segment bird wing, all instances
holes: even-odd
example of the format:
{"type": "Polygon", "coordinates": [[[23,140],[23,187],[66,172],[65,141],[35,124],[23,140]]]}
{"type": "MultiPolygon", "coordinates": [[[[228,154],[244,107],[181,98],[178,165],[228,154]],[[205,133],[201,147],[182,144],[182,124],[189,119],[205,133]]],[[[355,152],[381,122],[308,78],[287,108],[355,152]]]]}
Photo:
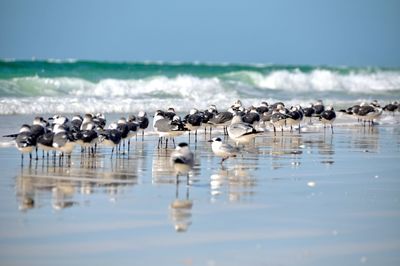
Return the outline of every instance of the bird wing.
{"type": "Polygon", "coordinates": [[[235,147],[232,146],[232,145],[225,143],[221,144],[221,145],[219,149],[223,152],[234,154],[238,153],[240,150],[239,148],[235,147]]]}
{"type": "Polygon", "coordinates": [[[239,137],[247,134],[254,133],[257,131],[250,125],[245,123],[237,123],[230,125],[228,128],[228,133],[234,137],[239,137]]]}
{"type": "Polygon", "coordinates": [[[184,164],[193,165],[194,160],[194,156],[192,152],[184,153],[182,153],[178,151],[175,151],[171,153],[171,161],[174,163],[180,163],[184,164]]]}

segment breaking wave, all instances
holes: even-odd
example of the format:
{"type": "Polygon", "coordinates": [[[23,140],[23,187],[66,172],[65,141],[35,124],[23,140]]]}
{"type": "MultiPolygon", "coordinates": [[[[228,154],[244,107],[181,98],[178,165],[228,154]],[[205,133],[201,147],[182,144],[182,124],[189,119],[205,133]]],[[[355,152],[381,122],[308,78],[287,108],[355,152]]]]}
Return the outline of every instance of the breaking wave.
{"type": "Polygon", "coordinates": [[[133,112],[139,110],[154,110],[171,106],[184,110],[192,107],[205,108],[210,104],[216,104],[222,108],[229,106],[234,100],[239,99],[248,104],[258,104],[261,100],[274,101],[279,100],[304,104],[319,98],[334,104],[374,99],[389,101],[400,99],[400,69],[356,68],[337,68],[302,66],[246,65],[223,65],[178,63],[174,64],[152,63],[121,63],[81,62],[77,61],[67,62],[34,62],[0,61],[0,114],[58,113],[87,112],[133,112]]]}

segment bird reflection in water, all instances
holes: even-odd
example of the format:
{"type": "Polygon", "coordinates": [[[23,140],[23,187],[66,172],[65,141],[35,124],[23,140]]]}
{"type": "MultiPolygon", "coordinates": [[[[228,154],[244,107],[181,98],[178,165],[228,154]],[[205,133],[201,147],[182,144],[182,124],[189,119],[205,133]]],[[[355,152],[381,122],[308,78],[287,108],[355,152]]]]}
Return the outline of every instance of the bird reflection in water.
{"type": "Polygon", "coordinates": [[[333,143],[333,138],[336,136],[329,134],[325,135],[321,135],[309,134],[311,135],[306,135],[303,140],[304,148],[308,154],[312,154],[316,152],[318,155],[318,160],[323,164],[329,167],[330,165],[334,164],[334,157],[335,151],[333,143]]]}
{"type": "Polygon", "coordinates": [[[297,134],[291,133],[279,136],[279,135],[267,138],[265,139],[266,147],[270,147],[269,152],[267,151],[271,156],[271,166],[273,170],[286,167],[299,167],[301,163],[300,159],[303,152],[303,134],[297,134]]]}
{"type": "Polygon", "coordinates": [[[169,208],[169,212],[170,218],[173,223],[175,231],[178,232],[186,232],[192,223],[192,213],[193,201],[189,198],[190,186],[186,186],[186,192],[184,197],[180,197],[179,194],[180,187],[179,184],[176,184],[176,188],[175,199],[170,203],[169,208]]]}
{"type": "Polygon", "coordinates": [[[173,169],[170,163],[170,158],[171,150],[167,149],[156,149],[153,155],[152,166],[152,183],[154,184],[165,183],[170,183],[175,182],[175,178],[173,169]]]}
{"type": "Polygon", "coordinates": [[[350,148],[352,150],[364,152],[368,152],[377,153],[379,150],[379,131],[380,129],[376,127],[364,127],[360,128],[356,128],[352,129],[350,148]]]}
{"type": "MultiPolygon", "coordinates": [[[[71,166],[60,167],[58,164],[50,164],[39,166],[37,162],[28,167],[22,168],[20,174],[16,178],[16,194],[19,204],[19,210],[26,211],[35,208],[39,208],[50,204],[54,210],[61,210],[65,208],[71,207],[80,203],[76,198],[78,194],[89,195],[94,192],[108,194],[111,201],[115,201],[117,196],[122,192],[124,188],[137,184],[137,166],[135,160],[126,159],[119,159],[111,160],[100,157],[88,157],[81,163],[73,159],[71,166]]],[[[85,198],[85,202],[88,202],[88,198],[85,198]]]]}
{"type": "Polygon", "coordinates": [[[210,175],[210,185],[211,201],[214,202],[218,200],[222,196],[226,193],[228,197],[227,199],[231,202],[237,202],[244,201],[252,197],[255,193],[255,188],[257,184],[256,179],[249,174],[249,170],[256,170],[255,166],[249,165],[235,165],[232,169],[228,169],[223,167],[214,174],[210,175]]]}

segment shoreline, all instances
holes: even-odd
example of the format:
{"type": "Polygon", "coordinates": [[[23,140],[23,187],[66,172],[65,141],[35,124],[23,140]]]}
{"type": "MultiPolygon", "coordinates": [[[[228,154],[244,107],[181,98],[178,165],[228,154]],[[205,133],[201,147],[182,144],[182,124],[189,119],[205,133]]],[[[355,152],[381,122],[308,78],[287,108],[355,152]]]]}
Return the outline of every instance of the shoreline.
{"type": "MultiPolygon", "coordinates": [[[[0,154],[3,177],[0,181],[0,209],[3,217],[0,229],[0,260],[6,264],[23,265],[29,260],[30,265],[54,265],[55,260],[62,265],[79,265],[113,263],[128,265],[134,260],[140,265],[158,264],[169,265],[202,265],[212,263],[216,265],[261,265],[268,261],[273,264],[296,265],[327,265],[368,263],[374,265],[396,265],[400,260],[400,246],[397,226],[400,221],[400,181],[397,177],[400,167],[397,162],[400,154],[400,132],[396,123],[391,120],[371,128],[354,125],[354,121],[341,120],[333,135],[328,128],[324,136],[322,126],[308,127],[302,134],[285,132],[283,136],[268,132],[256,138],[255,143],[248,146],[242,156],[228,159],[221,168],[220,158],[215,157],[203,131],[198,137],[198,143],[191,142],[190,146],[195,155],[195,165],[187,187],[184,180],[177,186],[169,164],[169,155],[174,148],[157,149],[157,135],[147,134],[144,139],[132,140],[130,152],[110,159],[111,149],[101,147],[95,157],[81,156],[79,150],[73,150],[71,166],[41,159],[20,166],[20,153],[13,147],[0,147],[0,154]],[[66,250],[78,256],[70,257],[66,250]]],[[[177,138],[176,142],[187,141],[189,137],[185,135],[177,138]]],[[[212,136],[222,135],[214,130],[212,136]]]]}

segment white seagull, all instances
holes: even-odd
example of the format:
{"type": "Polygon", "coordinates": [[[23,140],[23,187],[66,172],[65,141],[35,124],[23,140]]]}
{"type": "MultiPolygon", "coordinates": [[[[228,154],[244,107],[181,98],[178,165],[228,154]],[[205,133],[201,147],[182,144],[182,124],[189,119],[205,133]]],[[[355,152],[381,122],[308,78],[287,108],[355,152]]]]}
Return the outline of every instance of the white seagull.
{"type": "Polygon", "coordinates": [[[175,150],[171,153],[170,161],[173,168],[176,174],[176,183],[179,183],[179,175],[187,175],[187,184],[189,184],[189,173],[193,167],[194,163],[194,155],[191,151],[187,143],[179,143],[175,150]]]}
{"type": "Polygon", "coordinates": [[[215,155],[219,157],[222,157],[221,164],[222,165],[225,160],[231,157],[236,157],[239,151],[239,148],[233,146],[227,143],[223,143],[220,137],[216,137],[212,139],[207,142],[212,142],[212,150],[215,155]]]}
{"type": "Polygon", "coordinates": [[[243,123],[240,115],[236,115],[232,118],[231,125],[229,125],[227,129],[229,137],[236,143],[236,145],[242,144],[246,144],[248,143],[255,138],[257,134],[262,133],[262,131],[258,131],[251,125],[247,123],[243,123]]]}

